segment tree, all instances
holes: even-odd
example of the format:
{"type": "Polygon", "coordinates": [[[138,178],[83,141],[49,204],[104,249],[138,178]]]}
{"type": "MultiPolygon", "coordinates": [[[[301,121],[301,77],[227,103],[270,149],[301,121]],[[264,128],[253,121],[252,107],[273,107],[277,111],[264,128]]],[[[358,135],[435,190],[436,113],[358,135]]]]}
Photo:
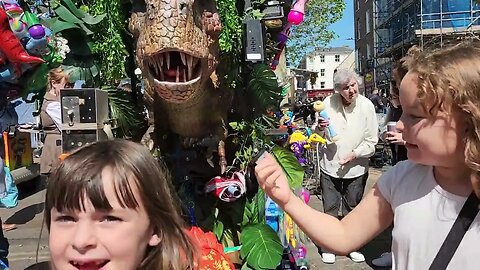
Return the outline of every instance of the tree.
{"type": "Polygon", "coordinates": [[[305,17],[304,22],[299,25],[292,27],[290,37],[287,43],[287,47],[286,51],[287,55],[287,62],[289,66],[297,67],[304,56],[328,44],[337,35],[331,30],[327,29],[328,26],[342,18],[342,15],[346,5],[344,0],[310,0],[305,9],[305,17]]]}

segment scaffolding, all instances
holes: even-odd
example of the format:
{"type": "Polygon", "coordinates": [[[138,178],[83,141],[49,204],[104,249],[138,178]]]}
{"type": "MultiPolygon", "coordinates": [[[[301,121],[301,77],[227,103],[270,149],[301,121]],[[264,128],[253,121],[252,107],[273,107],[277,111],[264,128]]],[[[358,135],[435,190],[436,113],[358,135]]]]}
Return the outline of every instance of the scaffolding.
{"type": "Polygon", "coordinates": [[[471,38],[478,38],[480,31],[480,6],[476,0],[374,0],[375,28],[375,86],[386,92],[389,87],[393,63],[405,55],[409,48],[414,45],[418,45],[422,47],[441,47],[445,44],[454,41],[458,43],[458,39],[471,38]]]}
{"type": "Polygon", "coordinates": [[[436,0],[432,1],[422,0],[421,3],[420,24],[420,28],[415,31],[420,40],[420,45],[422,48],[426,46],[442,47],[445,43],[456,42],[460,39],[471,38],[479,39],[478,35],[480,32],[480,6],[477,0],[436,0]]]}
{"type": "Polygon", "coordinates": [[[376,87],[387,93],[390,86],[392,63],[401,58],[412,45],[416,43],[416,35],[415,31],[420,25],[419,17],[420,5],[418,0],[375,0],[374,5],[376,25],[375,30],[375,69],[376,87]]]}

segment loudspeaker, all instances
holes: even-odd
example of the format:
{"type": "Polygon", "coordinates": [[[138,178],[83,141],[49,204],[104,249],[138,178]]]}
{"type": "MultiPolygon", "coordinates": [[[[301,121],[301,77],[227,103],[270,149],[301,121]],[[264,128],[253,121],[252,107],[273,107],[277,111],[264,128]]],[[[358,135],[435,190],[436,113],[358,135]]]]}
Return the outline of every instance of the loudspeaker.
{"type": "Polygon", "coordinates": [[[104,126],[107,122],[109,118],[108,93],[99,89],[89,88],[82,88],[78,89],[62,89],[60,92],[60,98],[62,110],[62,153],[68,153],[77,148],[96,141],[107,140],[108,136],[104,130],[104,126]]]}
{"type": "Polygon", "coordinates": [[[245,51],[245,60],[251,62],[264,62],[264,50],[265,46],[264,42],[264,26],[260,20],[249,19],[244,22],[246,36],[245,37],[245,45],[244,43],[245,51]]]}

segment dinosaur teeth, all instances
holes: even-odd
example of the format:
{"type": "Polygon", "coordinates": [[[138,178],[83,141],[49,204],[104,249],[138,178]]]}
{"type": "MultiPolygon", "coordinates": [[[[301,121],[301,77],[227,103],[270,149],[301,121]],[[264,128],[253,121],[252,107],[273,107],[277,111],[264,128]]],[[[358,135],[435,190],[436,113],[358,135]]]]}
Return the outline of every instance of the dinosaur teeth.
{"type": "Polygon", "coordinates": [[[168,71],[170,68],[170,53],[168,52],[164,55],[166,55],[166,59],[167,67],[168,71]]]}
{"type": "Polygon", "coordinates": [[[187,59],[188,75],[188,80],[191,80],[193,71],[193,57],[189,55],[187,55],[187,59]]]}
{"type": "Polygon", "coordinates": [[[183,81],[186,82],[187,82],[186,71],[185,67],[183,70],[183,81]]]}
{"type": "Polygon", "coordinates": [[[160,66],[163,66],[164,62],[164,59],[163,54],[158,54],[159,62],[160,62],[160,66]]]}
{"type": "Polygon", "coordinates": [[[156,65],[158,70],[157,73],[158,74],[160,75],[161,80],[164,80],[163,67],[162,69],[163,65],[163,59],[162,55],[159,55],[158,59],[157,57],[156,65]]]}
{"type": "MultiPolygon", "coordinates": [[[[180,55],[183,65],[187,66],[185,65],[187,65],[186,62],[185,57],[186,57],[184,53],[180,52],[180,55]]],[[[187,58],[189,57],[188,55],[187,58]]]]}
{"type": "Polygon", "coordinates": [[[179,66],[177,66],[176,75],[176,81],[178,84],[179,80],[180,73],[179,70],[179,66]]]}

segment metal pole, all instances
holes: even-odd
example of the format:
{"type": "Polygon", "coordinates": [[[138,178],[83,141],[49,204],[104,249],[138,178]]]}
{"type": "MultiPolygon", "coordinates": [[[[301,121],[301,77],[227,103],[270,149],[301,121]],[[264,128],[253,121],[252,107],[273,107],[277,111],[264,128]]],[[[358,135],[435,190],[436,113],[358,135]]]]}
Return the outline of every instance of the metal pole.
{"type": "Polygon", "coordinates": [[[420,0],[420,32],[421,46],[422,51],[424,46],[423,31],[423,0],[420,0]]]}

